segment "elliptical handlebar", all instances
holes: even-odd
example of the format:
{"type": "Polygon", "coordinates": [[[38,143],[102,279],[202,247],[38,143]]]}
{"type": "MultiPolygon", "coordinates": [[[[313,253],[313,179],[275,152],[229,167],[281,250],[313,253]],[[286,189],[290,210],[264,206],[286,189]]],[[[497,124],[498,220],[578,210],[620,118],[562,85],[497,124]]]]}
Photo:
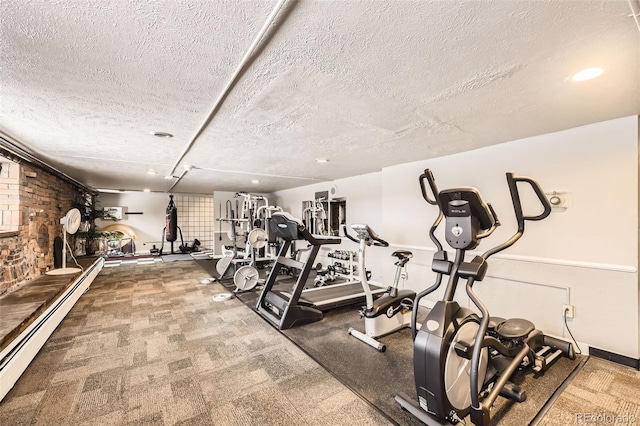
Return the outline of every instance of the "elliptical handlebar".
{"type": "Polygon", "coordinates": [[[515,234],[508,240],[482,254],[482,258],[486,260],[491,256],[512,246],[523,235],[525,228],[525,221],[529,220],[534,221],[542,220],[549,216],[551,212],[551,206],[538,182],[529,177],[517,176],[512,172],[507,172],[506,176],[517,221],[518,228],[515,234]],[[517,184],[519,182],[524,182],[529,184],[538,198],[544,210],[541,214],[533,216],[525,216],[523,213],[519,190],[517,184]]]}
{"type": "Polygon", "coordinates": [[[518,230],[524,230],[524,223],[526,220],[537,221],[544,219],[551,213],[551,206],[538,182],[531,178],[519,176],[515,176],[514,172],[508,172],[506,175],[516,216],[518,223],[518,230]],[[529,184],[534,191],[540,202],[544,210],[541,214],[534,216],[524,216],[517,186],[517,182],[525,182],[529,184]]]}
{"type": "Polygon", "coordinates": [[[438,251],[442,251],[443,247],[441,243],[435,235],[435,231],[444,217],[444,213],[442,207],[438,201],[439,190],[432,172],[430,169],[425,169],[424,173],[419,178],[420,187],[423,197],[429,204],[438,206],[439,210],[439,214],[430,229],[429,234],[431,240],[436,246],[438,251]],[[424,181],[427,180],[434,198],[432,200],[428,195],[424,181]]]}
{"type": "MultiPolygon", "coordinates": [[[[433,175],[430,169],[425,169],[423,174],[419,176],[419,182],[423,198],[427,203],[438,206],[439,214],[430,228],[429,233],[430,238],[438,250],[436,252],[441,254],[445,260],[448,254],[443,249],[442,244],[436,236],[435,232],[444,217],[444,212],[438,200],[439,191],[433,175]],[[434,198],[430,198],[426,188],[425,179],[428,183],[434,198]]],[[[442,283],[443,274],[439,272],[436,275],[436,282],[430,287],[417,294],[414,300],[414,305],[412,311],[411,323],[412,339],[415,340],[417,333],[417,315],[420,300],[437,289],[442,283]]]]}
{"type": "Polygon", "coordinates": [[[487,205],[493,217],[495,222],[495,226],[497,227],[501,225],[500,221],[495,211],[490,203],[487,203],[487,205]]]}
{"type": "Polygon", "coordinates": [[[487,206],[493,218],[493,224],[490,228],[483,232],[478,234],[476,238],[479,240],[487,237],[491,235],[501,224],[499,220],[495,211],[490,203],[487,203],[487,206]]]}
{"type": "Polygon", "coordinates": [[[437,196],[439,192],[433,175],[430,169],[425,169],[424,173],[419,176],[419,181],[422,194],[423,198],[431,205],[439,205],[437,196]],[[424,181],[427,180],[429,184],[431,191],[434,196],[432,200],[427,191],[424,181]]]}

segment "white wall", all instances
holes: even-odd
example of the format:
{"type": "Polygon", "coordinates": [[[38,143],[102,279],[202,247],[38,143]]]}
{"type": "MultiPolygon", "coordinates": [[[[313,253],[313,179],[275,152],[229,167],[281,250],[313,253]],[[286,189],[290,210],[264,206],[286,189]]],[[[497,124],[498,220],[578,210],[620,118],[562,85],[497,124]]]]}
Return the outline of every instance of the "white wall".
{"type": "MultiPolygon", "coordinates": [[[[140,253],[149,252],[154,243],[159,249],[165,222],[165,210],[169,201],[168,195],[163,193],[146,193],[142,192],[134,193],[128,193],[101,193],[98,198],[102,207],[106,207],[123,206],[123,217],[118,223],[129,226],[135,231],[137,236],[136,245],[136,251],[140,253]],[[124,212],[141,212],[144,214],[126,215],[124,212]]],[[[108,221],[97,220],[96,224],[101,228],[114,222],[108,221]]]]}
{"type": "MultiPolygon", "coordinates": [[[[124,212],[140,212],[144,214],[123,214],[123,219],[117,222],[131,227],[137,234],[136,247],[136,253],[148,253],[154,245],[159,249],[162,243],[163,231],[165,224],[165,216],[166,208],[169,202],[169,194],[161,193],[127,192],[123,193],[101,193],[98,198],[102,207],[122,206],[124,212]]],[[[202,194],[175,194],[174,201],[178,210],[178,225],[182,230],[185,244],[190,246],[193,242],[194,238],[198,238],[202,244],[201,249],[211,249],[211,241],[213,237],[213,202],[212,195],[202,194]],[[188,204],[196,201],[192,200],[198,200],[198,206],[188,204]],[[201,208],[200,201],[207,202],[201,208]],[[204,215],[208,216],[205,218],[197,218],[204,215]]],[[[96,224],[101,228],[115,222],[109,221],[97,220],[96,224]]],[[[170,243],[165,241],[164,253],[170,252],[170,243]]],[[[178,247],[181,243],[179,238],[174,244],[174,251],[179,251],[178,247]]]]}
{"type": "MultiPolygon", "coordinates": [[[[511,142],[464,153],[385,168],[381,172],[273,193],[279,204],[296,216],[301,214],[301,202],[312,198],[314,192],[337,187],[336,197],[347,197],[347,223],[366,222],[393,245],[388,249],[371,248],[367,254],[367,265],[377,281],[390,282],[394,268],[389,256],[393,249],[410,248],[416,257],[408,265],[409,287],[419,290],[431,285],[435,276],[430,270],[433,245],[428,237],[428,230],[437,214],[437,209],[423,201],[417,179],[426,167],[432,169],[440,189],[459,186],[473,186],[479,189],[485,200],[493,205],[502,223],[501,227],[478,248],[484,250],[498,244],[515,232],[515,220],[504,173],[510,171],[537,179],[545,191],[567,191],[570,197],[570,206],[565,212],[555,212],[542,222],[527,222],[524,236],[516,245],[491,259],[488,277],[474,287],[494,315],[527,317],[548,334],[568,337],[562,318],[562,304],[569,303],[576,306],[576,317],[568,323],[578,341],[637,359],[639,353],[638,238],[638,118],[633,116],[511,142]]],[[[535,214],[534,197],[524,195],[526,213],[535,214]]],[[[461,302],[468,305],[462,286],[458,292],[461,302]]],[[[356,245],[347,241],[341,245],[353,249],[356,245]]]]}
{"type": "MultiPolygon", "coordinates": [[[[346,198],[346,221],[348,225],[354,223],[366,223],[384,238],[382,231],[381,186],[381,172],[364,175],[280,191],[274,192],[272,195],[279,206],[297,218],[301,218],[303,201],[313,200],[316,192],[329,191],[331,199],[346,198]],[[336,193],[331,194],[332,187],[336,193]]],[[[345,250],[358,251],[358,245],[344,237],[341,245],[326,245],[319,253],[316,261],[326,265],[331,263],[330,258],[326,256],[331,250],[345,250]]],[[[372,270],[372,279],[376,281],[383,279],[383,270],[374,266],[379,263],[378,256],[382,254],[383,250],[377,247],[370,249],[367,253],[367,268],[372,270]]]]}

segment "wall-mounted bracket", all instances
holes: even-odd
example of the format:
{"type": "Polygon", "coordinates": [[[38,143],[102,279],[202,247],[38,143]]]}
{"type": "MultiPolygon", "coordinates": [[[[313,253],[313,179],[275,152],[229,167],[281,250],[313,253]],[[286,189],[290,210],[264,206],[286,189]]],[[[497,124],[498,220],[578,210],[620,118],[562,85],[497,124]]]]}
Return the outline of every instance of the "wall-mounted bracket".
{"type": "Polygon", "coordinates": [[[566,211],[569,206],[570,208],[571,201],[571,197],[568,192],[560,191],[549,192],[545,193],[548,199],[553,211],[557,212],[561,212],[566,211]]]}

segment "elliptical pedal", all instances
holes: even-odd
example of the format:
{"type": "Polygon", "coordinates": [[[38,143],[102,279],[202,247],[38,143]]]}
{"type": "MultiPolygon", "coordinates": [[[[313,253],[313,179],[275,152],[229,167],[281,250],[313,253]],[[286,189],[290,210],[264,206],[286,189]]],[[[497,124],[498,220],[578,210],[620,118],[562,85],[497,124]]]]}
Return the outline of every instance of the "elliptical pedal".
{"type": "Polygon", "coordinates": [[[537,373],[543,372],[547,368],[561,356],[563,355],[563,351],[560,349],[558,349],[552,353],[546,355],[552,348],[548,346],[544,346],[536,354],[533,368],[531,369],[537,373]]]}
{"type": "Polygon", "coordinates": [[[519,403],[523,402],[527,399],[527,395],[526,390],[519,386],[511,382],[507,382],[500,392],[500,395],[504,397],[519,403]]]}

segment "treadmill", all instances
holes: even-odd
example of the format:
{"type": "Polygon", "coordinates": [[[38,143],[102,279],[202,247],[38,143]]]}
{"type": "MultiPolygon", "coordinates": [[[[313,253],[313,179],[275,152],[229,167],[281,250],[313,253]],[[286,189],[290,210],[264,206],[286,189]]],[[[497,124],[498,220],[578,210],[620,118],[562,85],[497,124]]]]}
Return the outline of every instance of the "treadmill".
{"type": "Polygon", "coordinates": [[[256,307],[257,312],[278,329],[283,330],[321,320],[323,316],[323,311],[349,305],[365,303],[365,294],[362,285],[359,281],[308,289],[305,290],[305,285],[319,250],[324,245],[341,243],[341,238],[331,237],[324,237],[313,235],[307,230],[303,223],[289,214],[279,212],[272,215],[270,226],[271,233],[285,241],[280,249],[275,263],[259,297],[256,307]],[[291,292],[285,292],[273,289],[282,266],[297,268],[300,272],[291,292]],[[310,253],[305,262],[298,261],[285,256],[294,240],[305,240],[311,247],[310,253]]]}

